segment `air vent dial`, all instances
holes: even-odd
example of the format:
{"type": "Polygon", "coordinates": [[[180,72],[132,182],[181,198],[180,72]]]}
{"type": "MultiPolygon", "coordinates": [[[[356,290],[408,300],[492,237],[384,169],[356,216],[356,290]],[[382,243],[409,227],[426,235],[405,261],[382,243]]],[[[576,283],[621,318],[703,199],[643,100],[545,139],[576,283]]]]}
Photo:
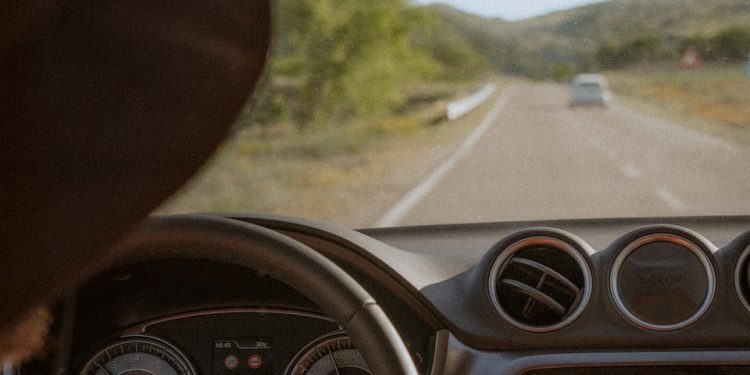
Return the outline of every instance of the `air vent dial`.
{"type": "Polygon", "coordinates": [[[614,302],[622,314],[638,326],[657,331],[673,330],[683,328],[693,323],[705,313],[713,299],[715,288],[715,273],[708,254],[695,243],[681,236],[667,233],[655,233],[638,238],[626,246],[615,259],[610,278],[610,288],[614,302]]]}

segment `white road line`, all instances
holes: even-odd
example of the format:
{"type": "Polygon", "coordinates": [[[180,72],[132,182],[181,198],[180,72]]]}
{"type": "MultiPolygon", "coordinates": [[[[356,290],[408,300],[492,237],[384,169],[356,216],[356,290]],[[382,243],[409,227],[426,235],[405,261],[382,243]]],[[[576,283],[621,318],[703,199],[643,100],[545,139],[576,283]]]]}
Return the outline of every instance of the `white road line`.
{"type": "Polygon", "coordinates": [[[671,208],[677,210],[684,211],[687,207],[685,203],[681,200],[672,192],[668,189],[664,188],[656,188],[656,193],[659,198],[663,201],[671,208]]]}
{"type": "Polygon", "coordinates": [[[624,176],[635,179],[641,177],[642,175],[641,171],[639,170],[634,166],[630,164],[625,164],[622,168],[622,172],[624,176]]]}
{"type": "Polygon", "coordinates": [[[375,223],[374,227],[383,227],[394,226],[402,218],[433,189],[436,184],[472,149],[481,137],[492,125],[495,119],[504,108],[510,96],[511,87],[508,87],[485,116],[477,127],[469,135],[452,155],[449,159],[444,162],[417,186],[408,193],[393,207],[382,217],[375,223]]]}

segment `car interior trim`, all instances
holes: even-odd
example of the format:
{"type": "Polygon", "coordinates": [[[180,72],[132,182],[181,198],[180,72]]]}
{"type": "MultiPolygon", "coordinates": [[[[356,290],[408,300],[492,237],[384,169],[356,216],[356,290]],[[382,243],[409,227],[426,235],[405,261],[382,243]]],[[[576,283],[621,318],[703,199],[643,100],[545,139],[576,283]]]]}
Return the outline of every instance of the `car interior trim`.
{"type": "Polygon", "coordinates": [[[444,374],[445,367],[446,363],[446,355],[448,348],[450,337],[450,333],[447,329],[443,329],[436,332],[434,342],[434,348],[432,364],[430,372],[430,375],[437,375],[444,374]]]}
{"type": "Polygon", "coordinates": [[[239,314],[275,314],[288,315],[312,318],[334,322],[332,319],[324,315],[304,311],[278,308],[251,307],[245,308],[227,308],[203,310],[170,315],[149,321],[124,330],[123,335],[145,334],[152,327],[160,324],[177,320],[185,319],[204,316],[216,315],[239,314]]]}
{"type": "Polygon", "coordinates": [[[734,365],[749,366],[750,350],[743,348],[736,348],[732,350],[703,350],[699,348],[687,350],[670,350],[665,348],[657,350],[587,351],[505,351],[499,352],[478,350],[467,346],[451,334],[449,340],[448,364],[446,373],[468,375],[490,373],[497,375],[521,375],[530,370],[596,367],[627,366],[707,365],[726,366],[734,365]]]}

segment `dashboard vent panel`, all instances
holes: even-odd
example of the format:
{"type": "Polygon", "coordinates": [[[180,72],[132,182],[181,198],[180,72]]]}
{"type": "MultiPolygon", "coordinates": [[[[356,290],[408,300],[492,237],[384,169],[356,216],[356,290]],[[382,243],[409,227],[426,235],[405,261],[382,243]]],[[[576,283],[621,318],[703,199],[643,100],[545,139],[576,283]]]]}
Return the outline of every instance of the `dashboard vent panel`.
{"type": "Polygon", "coordinates": [[[493,267],[490,288],[492,300],[498,312],[512,324],[527,331],[542,332],[558,329],[572,321],[581,311],[590,294],[590,273],[586,262],[577,250],[564,241],[549,237],[531,237],[515,243],[503,251],[497,259],[493,267]]]}

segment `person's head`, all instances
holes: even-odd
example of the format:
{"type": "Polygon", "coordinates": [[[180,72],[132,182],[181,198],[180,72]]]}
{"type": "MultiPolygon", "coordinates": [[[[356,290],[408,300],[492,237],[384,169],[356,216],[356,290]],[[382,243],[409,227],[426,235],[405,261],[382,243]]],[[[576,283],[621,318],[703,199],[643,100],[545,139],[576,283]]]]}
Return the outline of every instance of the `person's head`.
{"type": "Polygon", "coordinates": [[[247,101],[264,67],[270,36],[270,6],[267,1],[189,0],[176,2],[52,0],[10,0],[0,13],[0,150],[0,276],[0,350],[5,358],[20,359],[36,349],[50,319],[44,309],[36,309],[85,277],[96,264],[99,255],[135,226],[176,190],[212,155],[247,101]]]}

